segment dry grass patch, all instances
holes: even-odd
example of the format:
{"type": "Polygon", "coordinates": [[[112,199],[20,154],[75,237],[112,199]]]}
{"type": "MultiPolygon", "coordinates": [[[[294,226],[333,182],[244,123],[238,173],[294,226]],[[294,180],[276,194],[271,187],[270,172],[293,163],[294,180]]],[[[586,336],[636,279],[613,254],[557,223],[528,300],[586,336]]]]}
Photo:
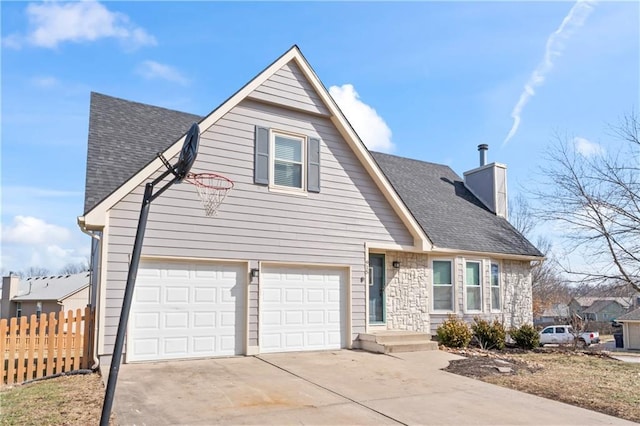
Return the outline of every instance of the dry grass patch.
{"type": "Polygon", "coordinates": [[[480,380],[607,414],[640,423],[640,364],[622,362],[599,353],[560,350],[550,352],[546,351],[502,353],[498,355],[484,354],[476,354],[464,360],[454,361],[447,371],[476,378],[480,380]],[[512,373],[500,373],[495,367],[496,359],[501,360],[499,365],[503,365],[506,360],[512,368],[512,373]]]}
{"type": "Polygon", "coordinates": [[[21,425],[32,424],[55,425],[87,425],[99,423],[104,395],[104,389],[99,374],[80,375],[64,376],[0,390],[0,416],[2,425],[21,425]]]}

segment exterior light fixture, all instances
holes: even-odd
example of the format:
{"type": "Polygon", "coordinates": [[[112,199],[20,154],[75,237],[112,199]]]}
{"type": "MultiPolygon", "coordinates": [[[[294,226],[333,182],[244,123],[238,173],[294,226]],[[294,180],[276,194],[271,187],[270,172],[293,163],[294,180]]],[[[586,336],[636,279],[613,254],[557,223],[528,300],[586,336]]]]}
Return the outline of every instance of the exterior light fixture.
{"type": "Polygon", "coordinates": [[[252,268],[250,272],[251,278],[258,278],[259,276],[259,269],[257,268],[252,268]]]}
{"type": "Polygon", "coordinates": [[[400,262],[398,261],[393,261],[392,264],[393,268],[398,269],[400,268],[400,262]]]}

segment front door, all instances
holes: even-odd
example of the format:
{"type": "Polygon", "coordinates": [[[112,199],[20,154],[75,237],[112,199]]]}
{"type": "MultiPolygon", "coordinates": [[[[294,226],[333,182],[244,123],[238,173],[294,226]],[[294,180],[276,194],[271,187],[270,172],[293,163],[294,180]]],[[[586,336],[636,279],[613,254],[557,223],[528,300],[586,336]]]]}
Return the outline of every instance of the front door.
{"type": "Polygon", "coordinates": [[[382,254],[370,254],[369,259],[369,324],[381,324],[385,322],[385,302],[384,287],[385,279],[385,256],[382,254]]]}

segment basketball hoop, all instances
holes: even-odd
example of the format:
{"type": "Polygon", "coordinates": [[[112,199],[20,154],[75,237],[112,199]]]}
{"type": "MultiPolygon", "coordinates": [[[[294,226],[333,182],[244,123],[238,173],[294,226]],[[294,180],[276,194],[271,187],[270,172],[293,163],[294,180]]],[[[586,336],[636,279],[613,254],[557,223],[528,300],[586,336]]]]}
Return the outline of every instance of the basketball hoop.
{"type": "Polygon", "coordinates": [[[226,177],[213,173],[200,173],[196,174],[190,173],[187,177],[185,181],[195,186],[204,206],[206,216],[211,217],[216,215],[218,208],[230,190],[234,187],[234,183],[226,177]]]}

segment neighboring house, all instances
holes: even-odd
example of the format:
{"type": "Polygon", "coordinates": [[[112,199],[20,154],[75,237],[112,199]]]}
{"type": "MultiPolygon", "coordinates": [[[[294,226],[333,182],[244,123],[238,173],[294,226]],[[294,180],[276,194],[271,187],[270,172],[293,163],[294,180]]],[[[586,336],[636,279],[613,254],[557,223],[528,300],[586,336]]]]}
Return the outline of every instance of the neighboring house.
{"type": "Polygon", "coordinates": [[[562,303],[558,303],[560,304],[555,304],[551,307],[546,309],[539,317],[534,319],[534,323],[537,325],[542,325],[557,324],[566,323],[570,315],[569,305],[562,303]]]}
{"type": "Polygon", "coordinates": [[[624,347],[626,349],[633,349],[640,350],[640,308],[639,308],[617,318],[618,322],[622,323],[624,347]]]}
{"type": "Polygon", "coordinates": [[[16,275],[11,274],[3,279],[1,305],[1,318],[6,318],[36,315],[46,314],[53,312],[84,309],[89,303],[90,280],[89,271],[76,274],[63,274],[52,276],[31,277],[23,279],[16,275]]]}
{"type": "Polygon", "coordinates": [[[412,330],[432,333],[452,312],[470,321],[476,316],[503,320],[507,327],[532,322],[530,262],[544,256],[507,222],[506,166],[491,162],[466,173],[464,181],[447,166],[368,151],[297,47],[293,47],[206,117],[202,117],[92,93],[91,100],[84,216],[77,218],[81,229],[94,237],[92,260],[96,287],[98,352],[104,373],[112,353],[145,182],[166,169],[155,153],[160,152],[174,163],[191,122],[198,121],[201,131],[199,153],[192,172],[219,172],[236,183],[214,218],[206,218],[194,187],[187,183],[172,186],[151,204],[126,340],[125,362],[358,347],[358,334],[380,330],[412,330]]]}
{"type": "Polygon", "coordinates": [[[577,314],[585,320],[594,321],[601,321],[605,322],[614,320],[623,314],[627,313],[633,305],[633,299],[624,297],[575,297],[569,304],[570,311],[577,314]]]}

